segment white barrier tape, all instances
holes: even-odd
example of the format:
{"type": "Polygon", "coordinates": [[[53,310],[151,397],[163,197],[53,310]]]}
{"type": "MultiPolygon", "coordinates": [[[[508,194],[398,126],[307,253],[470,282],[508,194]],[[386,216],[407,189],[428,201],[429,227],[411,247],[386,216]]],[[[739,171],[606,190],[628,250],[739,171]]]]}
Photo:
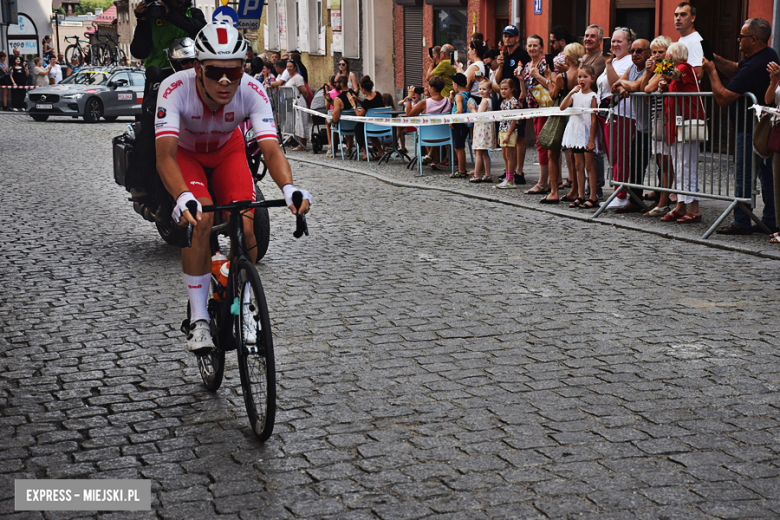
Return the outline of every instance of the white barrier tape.
{"type": "MultiPolygon", "coordinates": [[[[534,118],[567,116],[595,112],[604,112],[604,110],[588,108],[569,108],[562,110],[558,107],[549,107],[545,108],[512,110],[475,113],[436,115],[422,115],[414,117],[366,117],[343,115],[340,119],[387,126],[425,126],[456,123],[498,122],[534,118]]],[[[317,111],[295,105],[294,108],[328,120],[332,120],[331,116],[317,111]]]]}
{"type": "Polygon", "coordinates": [[[750,109],[756,111],[756,117],[760,118],[762,113],[765,112],[780,116],[780,110],[771,107],[763,106],[756,104],[752,106],[751,105],[750,109]]]}
{"type": "Polygon", "coordinates": [[[38,86],[0,86],[0,89],[34,89],[38,88],[38,86]]]}

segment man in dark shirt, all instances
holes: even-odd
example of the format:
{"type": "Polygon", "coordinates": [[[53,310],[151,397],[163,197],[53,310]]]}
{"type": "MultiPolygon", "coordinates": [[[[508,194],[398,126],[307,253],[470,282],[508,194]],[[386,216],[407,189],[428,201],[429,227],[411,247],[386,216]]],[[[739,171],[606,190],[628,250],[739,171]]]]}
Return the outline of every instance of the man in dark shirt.
{"type": "MultiPolygon", "coordinates": [[[[513,25],[509,25],[504,28],[502,36],[505,48],[505,52],[496,58],[499,65],[496,71],[494,81],[498,84],[505,78],[511,78],[515,84],[516,96],[522,105],[523,101],[520,97],[520,79],[515,75],[518,68],[522,69],[531,59],[528,53],[518,45],[519,37],[519,29],[513,25]]],[[[515,184],[525,184],[523,168],[526,152],[525,132],[527,120],[520,120],[516,126],[518,136],[516,144],[516,165],[515,184]]]]}
{"type": "MultiPolygon", "coordinates": [[[[736,169],[735,178],[736,182],[735,193],[738,198],[751,198],[753,181],[751,177],[753,155],[752,150],[753,114],[747,114],[747,124],[743,115],[748,108],[743,94],[750,92],[755,96],[759,104],[763,104],[763,99],[770,82],[767,66],[770,62],[780,62],[778,55],[768,44],[771,34],[771,27],[768,21],[760,18],[746,20],[739,35],[740,49],[746,57],[737,64],[716,55],[714,62],[703,59],[703,68],[710,78],[713,94],[717,103],[721,106],[731,106],[732,117],[737,119],[736,169]],[[725,88],[719,78],[718,71],[731,78],[725,88]]],[[[774,204],[773,174],[771,161],[759,159],[757,169],[761,184],[761,193],[764,204],[762,221],[772,232],[777,231],[774,204]]],[[[734,210],[734,223],[716,230],[721,234],[746,235],[760,230],[759,226],[751,226],[750,216],[738,206],[734,210]]]]}

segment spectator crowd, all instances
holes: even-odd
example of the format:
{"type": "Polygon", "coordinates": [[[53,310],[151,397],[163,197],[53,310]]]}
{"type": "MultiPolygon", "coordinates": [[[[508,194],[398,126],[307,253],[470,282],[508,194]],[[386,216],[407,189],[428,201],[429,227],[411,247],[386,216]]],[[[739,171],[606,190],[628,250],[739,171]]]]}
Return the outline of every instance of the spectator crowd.
{"type": "MultiPolygon", "coordinates": [[[[531,119],[504,120],[500,123],[450,124],[454,165],[449,164],[450,153],[444,146],[425,149],[419,159],[433,170],[452,169],[451,177],[467,179],[470,183],[494,183],[498,189],[515,189],[527,183],[523,165],[532,131],[540,169],[538,181],[523,193],[540,196],[540,204],[567,203],[571,208],[594,209],[602,205],[606,161],[611,166],[613,181],[642,185],[649,165],[655,163],[658,172],[657,191],[626,187],[619,191],[607,208],[623,214],[643,211],[639,200],[649,201],[645,216],[683,225],[702,221],[700,201],[704,163],[700,159],[710,138],[707,127],[714,125],[713,114],[706,111],[702,96],[709,96],[730,115],[736,142],[733,192],[740,198],[751,198],[753,157],[753,117],[743,117],[748,109],[745,94],[752,93],[760,103],[777,106],[780,101],[780,58],[770,46],[771,25],[761,18],[746,19],[737,38],[743,58],[737,63],[711,52],[709,42],[695,28],[696,8],[684,1],[674,10],[675,34],[659,35],[651,40],[640,38],[629,27],[617,27],[609,34],[599,25],[590,25],[579,39],[562,26],[554,26],[547,38],[530,34],[522,47],[517,26],[505,26],[501,40],[492,48],[479,32],[472,35],[464,64],[456,59],[457,52],[451,43],[425,50],[432,64],[423,73],[423,85],[409,85],[397,107],[408,116],[556,107],[594,109],[568,117],[536,117],[531,119]],[[492,176],[489,151],[500,148],[505,172],[497,179],[492,176]],[[474,170],[466,171],[466,147],[473,149],[474,170]],[[713,94],[700,92],[706,78],[713,94]],[[666,96],[645,96],[632,93],[662,93],[666,96]],[[562,179],[566,163],[569,177],[562,179]]],[[[311,107],[316,97],[322,96],[335,128],[344,112],[361,117],[374,107],[396,107],[393,97],[376,92],[371,77],[358,78],[346,59],[340,59],[334,75],[322,89],[313,94],[299,54],[293,53],[248,56],[246,69],[272,88],[283,85],[298,89],[298,105],[311,107]]],[[[774,198],[775,175],[780,175],[780,159],[762,159],[756,164],[764,207],[760,220],[772,231],[772,241],[780,242],[774,198]]],[[[361,127],[357,129],[354,140],[347,136],[345,147],[349,155],[356,143],[361,155],[381,155],[387,143],[371,138],[365,144],[361,127]]],[[[761,231],[738,206],[732,223],[717,229],[720,234],[743,235],[761,231]]],[[[305,150],[311,128],[311,115],[296,110],[296,150],[305,150]]],[[[419,129],[398,127],[399,148],[404,152],[405,136],[419,129]]],[[[328,158],[339,149],[328,131],[328,158]]],[[[780,146],[780,116],[773,116],[773,123],[780,146]]]]}

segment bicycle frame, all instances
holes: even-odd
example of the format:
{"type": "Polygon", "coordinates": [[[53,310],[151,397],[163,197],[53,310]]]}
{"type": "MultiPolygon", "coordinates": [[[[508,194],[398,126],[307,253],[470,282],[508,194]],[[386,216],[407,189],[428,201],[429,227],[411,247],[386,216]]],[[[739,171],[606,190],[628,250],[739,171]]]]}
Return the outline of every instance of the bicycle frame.
{"type": "Polygon", "coordinates": [[[224,326],[231,322],[237,297],[240,292],[237,277],[237,272],[241,258],[251,262],[245,240],[243,226],[243,214],[250,209],[267,207],[286,207],[286,202],[282,199],[253,202],[249,201],[240,201],[225,205],[204,206],[201,211],[208,212],[230,211],[230,215],[228,223],[229,235],[233,249],[233,254],[231,258],[227,286],[216,316],[219,331],[217,348],[224,351],[235,350],[237,346],[233,334],[234,327],[224,326]]]}

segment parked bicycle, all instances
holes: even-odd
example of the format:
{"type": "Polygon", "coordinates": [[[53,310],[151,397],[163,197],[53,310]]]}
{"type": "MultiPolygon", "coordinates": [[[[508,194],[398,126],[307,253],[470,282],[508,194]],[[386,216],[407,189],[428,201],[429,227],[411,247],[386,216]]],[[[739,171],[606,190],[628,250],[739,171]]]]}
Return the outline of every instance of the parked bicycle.
{"type": "MultiPolygon", "coordinates": [[[[108,55],[108,62],[103,64],[110,65],[119,65],[126,57],[125,53],[119,46],[118,41],[113,39],[112,35],[109,33],[98,35],[98,38],[106,38],[105,42],[101,44],[101,53],[104,57],[108,55]]],[[[122,35],[117,34],[117,39],[122,35]]]]}
{"type": "MultiPolygon", "coordinates": [[[[248,253],[244,237],[242,220],[244,213],[254,208],[286,207],[285,199],[257,201],[240,201],[222,205],[202,206],[202,212],[229,212],[229,226],[233,252],[226,281],[224,285],[212,274],[207,307],[211,334],[215,349],[212,353],[198,357],[198,366],[203,382],[208,390],[215,392],[222,383],[225,365],[225,352],[236,350],[240,377],[247,414],[253,431],[260,441],[268,440],[273,431],[276,409],[276,379],[272,332],[267,305],[259,275],[248,253]]],[[[308,233],[305,216],[297,214],[296,238],[308,233]]],[[[190,308],[188,301],[187,310],[187,319],[182,322],[181,331],[189,334],[190,308]]],[[[299,209],[302,202],[302,193],[297,191],[292,196],[294,206],[299,209]]],[[[189,202],[188,207],[192,215],[196,215],[197,205],[193,202],[189,202]]],[[[192,225],[188,229],[188,240],[192,235],[192,225]]],[[[216,252],[212,241],[212,255],[216,252]]]]}
{"type": "Polygon", "coordinates": [[[66,63],[70,63],[73,56],[77,57],[81,63],[96,66],[104,65],[104,59],[110,60],[110,56],[108,57],[103,56],[100,45],[89,43],[89,40],[83,40],[77,36],[66,36],[64,39],[68,41],[74,40],[74,43],[66,47],[65,54],[66,63]]]}

